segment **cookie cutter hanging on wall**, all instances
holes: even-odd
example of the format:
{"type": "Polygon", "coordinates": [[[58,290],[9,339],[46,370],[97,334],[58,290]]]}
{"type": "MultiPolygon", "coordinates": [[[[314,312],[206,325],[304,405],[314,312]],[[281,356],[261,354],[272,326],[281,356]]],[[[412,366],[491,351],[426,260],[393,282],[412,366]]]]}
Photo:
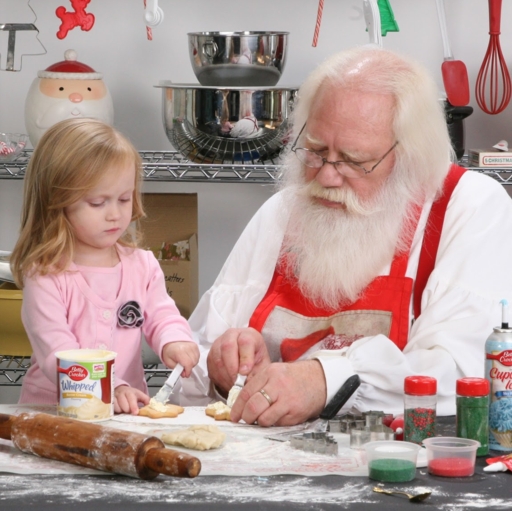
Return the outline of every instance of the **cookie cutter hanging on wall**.
{"type": "MultiPolygon", "coordinates": [[[[34,24],[16,23],[6,23],[4,24],[0,24],[0,31],[7,31],[8,33],[7,55],[5,68],[1,68],[1,59],[0,62],[0,70],[11,71],[21,71],[21,58],[20,61],[20,68],[15,70],[14,64],[14,60],[16,41],[16,33],[19,31],[35,31],[39,33],[38,29],[34,24]]],[[[42,55],[47,53],[46,49],[37,36],[36,37],[43,48],[45,52],[39,53],[23,54],[22,57],[26,55],[42,55]]]]}
{"type": "MultiPolygon", "coordinates": [[[[32,23],[0,23],[0,31],[8,32],[7,51],[7,55],[5,67],[2,67],[2,52],[0,47],[0,70],[11,71],[21,71],[21,62],[24,55],[43,55],[48,52],[38,37],[39,31],[37,27],[32,23]],[[16,34],[19,31],[35,31],[37,40],[43,50],[41,53],[26,53],[22,55],[19,61],[20,63],[19,69],[15,67],[15,60],[16,34]]],[[[30,4],[30,0],[27,3],[29,9],[31,10],[34,16],[34,21],[37,21],[37,16],[34,10],[30,4]]]]}

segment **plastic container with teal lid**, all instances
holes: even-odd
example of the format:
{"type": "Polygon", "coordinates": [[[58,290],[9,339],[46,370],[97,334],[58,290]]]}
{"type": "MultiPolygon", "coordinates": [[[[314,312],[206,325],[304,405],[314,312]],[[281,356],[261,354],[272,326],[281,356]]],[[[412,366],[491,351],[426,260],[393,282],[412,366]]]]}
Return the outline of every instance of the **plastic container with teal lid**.
{"type": "Polygon", "coordinates": [[[507,300],[501,300],[502,310],[502,323],[500,327],[495,327],[485,343],[485,377],[490,381],[489,430],[489,449],[500,451],[512,451],[512,329],[509,319],[509,305],[507,300]]]}

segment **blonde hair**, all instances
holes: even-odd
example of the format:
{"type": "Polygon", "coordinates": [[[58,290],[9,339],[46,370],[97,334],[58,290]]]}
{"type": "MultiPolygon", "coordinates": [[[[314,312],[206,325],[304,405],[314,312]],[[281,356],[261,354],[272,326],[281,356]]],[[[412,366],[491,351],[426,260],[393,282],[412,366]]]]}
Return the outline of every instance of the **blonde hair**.
{"type": "MultiPolygon", "coordinates": [[[[96,119],[83,118],[65,120],[55,124],[45,132],[34,151],[26,171],[24,186],[24,199],[21,221],[20,236],[10,257],[11,270],[18,286],[23,288],[23,276],[35,272],[43,274],[64,272],[73,259],[74,236],[72,228],[65,214],[65,208],[74,203],[96,186],[106,171],[121,165],[133,164],[135,168],[135,186],[133,197],[132,222],[144,217],[141,194],[142,168],[141,158],[131,143],[116,129],[96,119]]],[[[137,228],[134,232],[127,231],[118,242],[125,246],[136,246],[138,237],[137,228]]]]}

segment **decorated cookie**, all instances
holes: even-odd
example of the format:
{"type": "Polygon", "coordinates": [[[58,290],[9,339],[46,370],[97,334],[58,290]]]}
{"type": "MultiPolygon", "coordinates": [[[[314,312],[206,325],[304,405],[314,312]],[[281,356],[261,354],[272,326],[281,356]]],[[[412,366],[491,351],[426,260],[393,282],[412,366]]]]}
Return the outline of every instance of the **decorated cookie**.
{"type": "Polygon", "coordinates": [[[226,421],[230,421],[230,416],[231,408],[221,401],[219,401],[208,405],[205,410],[206,415],[212,417],[216,420],[222,421],[222,420],[226,421]]]}
{"type": "Polygon", "coordinates": [[[163,418],[176,418],[180,414],[184,412],[184,408],[180,406],[171,404],[166,404],[164,410],[156,409],[148,405],[145,406],[139,409],[139,415],[147,417],[154,419],[163,418]]]}

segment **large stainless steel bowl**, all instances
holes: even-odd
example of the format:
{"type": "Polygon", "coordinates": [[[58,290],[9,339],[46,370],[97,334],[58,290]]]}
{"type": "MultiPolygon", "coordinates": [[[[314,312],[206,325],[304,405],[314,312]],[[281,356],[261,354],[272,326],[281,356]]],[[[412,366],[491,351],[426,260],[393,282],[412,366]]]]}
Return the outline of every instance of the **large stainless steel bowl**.
{"type": "Polygon", "coordinates": [[[285,66],[288,32],[263,32],[246,31],[242,32],[200,32],[188,33],[190,58],[194,72],[200,84],[204,86],[218,86],[236,87],[274,86],[278,83],[285,66]]]}
{"type": "Polygon", "coordinates": [[[177,151],[193,162],[204,163],[242,163],[253,164],[273,162],[283,147],[288,131],[288,118],[291,112],[296,94],[298,88],[231,88],[199,87],[192,85],[163,82],[156,87],[162,87],[163,124],[168,138],[177,151]]]}

